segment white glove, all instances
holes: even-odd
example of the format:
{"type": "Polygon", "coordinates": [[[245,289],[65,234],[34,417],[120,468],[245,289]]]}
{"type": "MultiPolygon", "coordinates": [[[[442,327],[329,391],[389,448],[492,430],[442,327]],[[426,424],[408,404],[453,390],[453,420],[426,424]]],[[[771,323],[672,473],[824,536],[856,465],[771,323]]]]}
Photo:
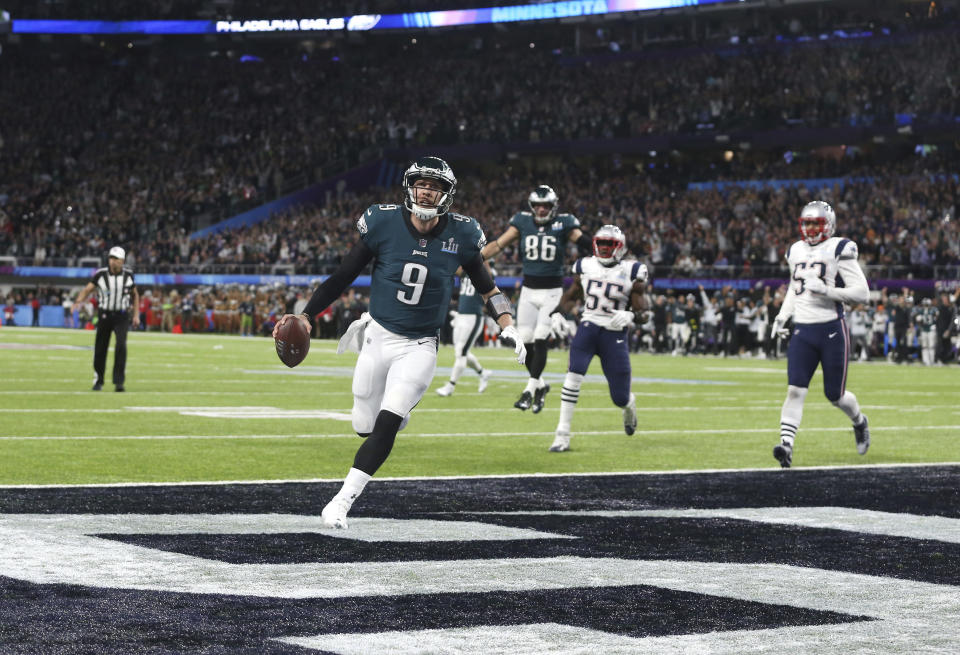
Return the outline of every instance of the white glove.
{"type": "Polygon", "coordinates": [[[819,276],[811,275],[804,280],[805,288],[814,294],[821,295],[825,295],[827,292],[827,286],[819,276]]]}
{"type": "Polygon", "coordinates": [[[632,324],[634,319],[634,313],[628,310],[615,310],[609,325],[610,329],[615,330],[621,330],[632,324]]]}
{"type": "Polygon", "coordinates": [[[518,331],[515,326],[511,325],[501,330],[500,337],[503,340],[513,342],[515,352],[517,356],[518,363],[522,365],[525,364],[526,356],[526,349],[520,336],[518,331]]]}
{"type": "Polygon", "coordinates": [[[789,331],[785,326],[788,317],[783,317],[779,314],[773,319],[772,328],[772,333],[783,340],[789,336],[789,331]]]}
{"type": "Polygon", "coordinates": [[[451,320],[454,320],[460,314],[455,310],[450,310],[449,312],[449,316],[451,320]]]}
{"type": "Polygon", "coordinates": [[[556,338],[561,339],[569,335],[571,331],[569,323],[563,315],[559,312],[555,312],[550,315],[551,327],[551,333],[556,338]]]}

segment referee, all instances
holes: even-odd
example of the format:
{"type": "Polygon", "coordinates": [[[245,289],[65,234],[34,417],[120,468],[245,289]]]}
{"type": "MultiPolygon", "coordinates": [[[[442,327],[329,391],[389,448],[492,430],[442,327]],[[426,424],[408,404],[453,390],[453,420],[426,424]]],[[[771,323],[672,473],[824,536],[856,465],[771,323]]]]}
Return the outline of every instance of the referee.
{"type": "Polygon", "coordinates": [[[124,392],[127,334],[130,323],[135,329],[139,324],[139,296],[132,271],[124,266],[125,252],[122,247],[116,246],[109,250],[108,267],[98,269],[79,295],[73,305],[74,310],[80,306],[90,294],[96,291],[98,300],[98,318],[95,343],[94,366],[96,375],[93,391],[101,391],[103,384],[107,353],[112,331],[116,334],[113,379],[116,392],[124,392]],[[130,309],[132,305],[134,309],[131,316],[130,309]]]}

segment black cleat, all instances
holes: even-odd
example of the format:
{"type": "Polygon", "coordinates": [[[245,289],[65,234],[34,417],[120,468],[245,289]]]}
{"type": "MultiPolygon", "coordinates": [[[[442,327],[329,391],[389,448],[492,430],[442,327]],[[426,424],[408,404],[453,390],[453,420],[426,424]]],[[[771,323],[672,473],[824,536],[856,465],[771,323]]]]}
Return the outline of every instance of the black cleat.
{"type": "Polygon", "coordinates": [[[546,383],[543,387],[539,388],[535,391],[532,406],[532,413],[538,413],[543,410],[546,395],[550,390],[550,385],[546,383]]]}
{"type": "Polygon", "coordinates": [[[774,447],[773,452],[774,457],[779,461],[782,468],[790,468],[792,461],[792,445],[783,442],[782,443],[774,447]]]}
{"type": "Polygon", "coordinates": [[[860,455],[865,455],[870,445],[870,434],[867,417],[862,414],[862,424],[853,426],[854,430],[857,450],[860,455]]]}
{"type": "Polygon", "coordinates": [[[122,385],[118,385],[115,387],[115,391],[118,392],[124,392],[125,390],[124,386],[122,385]]]}
{"type": "Polygon", "coordinates": [[[103,385],[101,382],[97,382],[93,385],[92,390],[95,391],[99,391],[102,389],[103,385]]]}
{"type": "Polygon", "coordinates": [[[529,391],[524,391],[518,400],[514,403],[514,407],[523,411],[525,411],[530,408],[533,401],[533,398],[529,391]]]}

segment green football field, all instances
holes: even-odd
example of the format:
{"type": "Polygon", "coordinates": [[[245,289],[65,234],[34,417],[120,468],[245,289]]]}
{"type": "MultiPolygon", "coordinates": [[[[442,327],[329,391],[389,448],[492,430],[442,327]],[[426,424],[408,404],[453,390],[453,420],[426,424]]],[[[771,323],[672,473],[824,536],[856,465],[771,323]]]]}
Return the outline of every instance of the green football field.
{"type": "MultiPolygon", "coordinates": [[[[294,370],[278,361],[271,339],[215,335],[130,334],[126,393],[114,393],[110,382],[111,352],[104,391],[92,392],[92,331],[2,327],[0,347],[4,373],[0,387],[0,484],[67,484],[163,481],[278,480],[342,478],[360,442],[350,427],[350,378],[356,355],[335,355],[336,342],[314,341],[307,360],[294,370]]],[[[452,347],[441,347],[435,379],[378,475],[383,477],[761,468],[777,468],[770,451],[778,440],[779,412],[786,386],[785,361],[634,355],[634,385],[640,422],[635,436],[624,435],[620,410],[612,406],[596,360],[583,387],[573,425],[575,434],[569,453],[547,453],[558,416],[566,352],[551,351],[546,375],[553,388],[543,413],[520,412],[511,406],[524,385],[525,374],[508,349],[480,348],[474,352],[494,374],[486,393],[476,393],[478,375],[467,369],[453,397],[441,398],[434,391],[446,381],[453,359],[452,347]]],[[[824,399],[819,373],[812,383],[794,456],[794,467],[835,465],[960,462],[960,368],[900,366],[882,363],[852,363],[847,381],[871,422],[872,446],[866,457],[857,455],[848,419],[824,399]]]]}

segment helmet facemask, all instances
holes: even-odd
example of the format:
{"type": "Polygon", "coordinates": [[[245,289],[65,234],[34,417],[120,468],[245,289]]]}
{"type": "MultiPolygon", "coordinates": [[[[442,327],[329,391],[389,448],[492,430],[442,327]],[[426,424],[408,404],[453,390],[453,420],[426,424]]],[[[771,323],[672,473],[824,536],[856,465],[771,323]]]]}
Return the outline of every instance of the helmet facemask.
{"type": "Polygon", "coordinates": [[[543,225],[550,222],[556,214],[558,206],[558,197],[554,190],[550,187],[542,184],[528,195],[528,201],[535,223],[543,225]],[[549,208],[545,214],[541,215],[542,212],[538,212],[538,209],[549,208]]]}
{"type": "Polygon", "coordinates": [[[822,201],[813,201],[804,207],[798,220],[799,228],[803,240],[810,245],[816,245],[832,237],[834,233],[836,223],[835,214],[830,205],[822,201]]]}
{"type": "Polygon", "coordinates": [[[600,263],[606,266],[610,266],[619,262],[625,254],[626,250],[625,238],[622,232],[618,227],[611,225],[605,225],[598,230],[593,239],[593,247],[594,255],[600,263]]]}
{"type": "Polygon", "coordinates": [[[411,165],[404,174],[403,180],[404,194],[404,205],[414,216],[422,221],[429,221],[448,211],[453,201],[457,182],[452,170],[446,162],[436,157],[423,157],[411,165]],[[415,186],[418,180],[432,180],[438,183],[439,189],[434,190],[427,187],[421,187],[415,186]],[[436,200],[430,203],[425,196],[436,196],[436,200]]]}

